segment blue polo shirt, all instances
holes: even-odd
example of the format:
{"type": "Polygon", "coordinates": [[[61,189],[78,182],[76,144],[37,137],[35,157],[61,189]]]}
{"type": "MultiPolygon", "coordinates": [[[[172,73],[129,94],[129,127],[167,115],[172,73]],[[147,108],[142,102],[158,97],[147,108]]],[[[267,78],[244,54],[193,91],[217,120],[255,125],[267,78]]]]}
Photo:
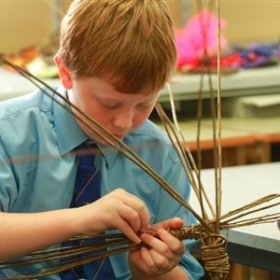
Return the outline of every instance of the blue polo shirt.
{"type": "MultiPolygon", "coordinates": [[[[78,125],[72,114],[51,98],[53,93],[43,93],[42,89],[24,96],[0,102],[0,212],[39,212],[65,208],[69,208],[72,197],[77,169],[76,159],[72,151],[88,138],[78,125]]],[[[144,200],[151,214],[152,224],[176,216],[183,218],[186,225],[195,223],[193,216],[160,187],[155,180],[138,166],[113,148],[99,145],[101,152],[96,158],[96,163],[101,171],[101,194],[103,195],[117,188],[122,188],[144,200]]],[[[125,137],[122,141],[127,145],[174,188],[188,200],[190,193],[190,186],[174,150],[167,136],[158,126],[147,120],[140,128],[125,137]]],[[[203,273],[201,266],[189,253],[189,246],[192,241],[185,241],[186,249],[181,264],[188,272],[190,279],[199,279],[203,273]]],[[[117,279],[131,279],[126,253],[109,257],[117,279]]],[[[43,278],[49,280],[61,279],[57,274],[43,278]]],[[[0,275],[5,273],[9,275],[20,271],[0,271],[0,275]]],[[[61,104],[68,106],[62,98],[55,97],[61,104]]],[[[59,88],[60,94],[66,95],[65,89],[59,88]]],[[[39,265],[44,268],[44,263],[39,265]]]]}

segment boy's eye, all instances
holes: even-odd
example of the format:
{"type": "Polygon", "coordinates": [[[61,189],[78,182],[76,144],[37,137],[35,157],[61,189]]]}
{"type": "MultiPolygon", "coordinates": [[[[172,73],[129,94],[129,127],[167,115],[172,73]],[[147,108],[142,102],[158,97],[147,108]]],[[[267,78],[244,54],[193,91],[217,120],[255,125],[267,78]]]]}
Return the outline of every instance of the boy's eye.
{"type": "Polygon", "coordinates": [[[150,102],[146,103],[142,103],[137,106],[137,107],[141,108],[146,109],[152,106],[153,106],[154,103],[153,102],[150,102]]]}
{"type": "Polygon", "coordinates": [[[120,103],[112,102],[102,102],[102,104],[104,107],[111,108],[111,109],[116,108],[120,106],[120,103]]]}

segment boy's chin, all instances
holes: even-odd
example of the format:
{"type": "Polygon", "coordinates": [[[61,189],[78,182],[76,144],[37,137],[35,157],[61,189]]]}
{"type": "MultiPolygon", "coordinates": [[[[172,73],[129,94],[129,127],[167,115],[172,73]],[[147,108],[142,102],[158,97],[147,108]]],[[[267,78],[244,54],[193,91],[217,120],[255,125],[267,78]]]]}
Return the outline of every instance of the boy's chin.
{"type": "MultiPolygon", "coordinates": [[[[94,136],[96,137],[90,137],[92,140],[99,144],[103,146],[112,146],[111,143],[109,143],[105,140],[99,136],[94,136]]],[[[116,143],[114,139],[108,141],[111,141],[109,142],[116,143]]],[[[118,138],[120,142],[122,139],[122,138],[118,138]]]]}

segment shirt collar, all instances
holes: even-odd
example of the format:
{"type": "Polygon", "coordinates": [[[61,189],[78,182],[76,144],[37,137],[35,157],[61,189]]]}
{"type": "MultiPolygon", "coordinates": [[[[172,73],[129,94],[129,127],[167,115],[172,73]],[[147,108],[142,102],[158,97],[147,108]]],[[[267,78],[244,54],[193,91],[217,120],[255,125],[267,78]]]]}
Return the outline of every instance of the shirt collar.
{"type": "MultiPolygon", "coordinates": [[[[54,119],[56,130],[59,150],[62,155],[66,154],[74,149],[81,144],[86,141],[94,141],[88,139],[88,137],[82,130],[78,124],[74,116],[71,112],[71,108],[64,99],[58,96],[54,98],[60,102],[53,101],[53,107],[54,119]]],[[[115,148],[108,146],[104,146],[97,143],[97,145],[106,161],[107,166],[109,167],[113,165],[116,159],[119,152],[115,148]]],[[[67,95],[67,90],[61,87],[56,90],[64,97],[68,96],[67,95]]]]}
{"type": "MultiPolygon", "coordinates": [[[[59,102],[53,101],[53,107],[54,119],[59,149],[61,154],[65,154],[71,151],[82,143],[86,141],[87,137],[85,133],[81,130],[75,118],[71,112],[71,109],[64,99],[58,96],[53,97],[59,102]]],[[[58,88],[57,91],[64,97],[66,97],[66,93],[67,91],[63,88],[58,88]]]]}

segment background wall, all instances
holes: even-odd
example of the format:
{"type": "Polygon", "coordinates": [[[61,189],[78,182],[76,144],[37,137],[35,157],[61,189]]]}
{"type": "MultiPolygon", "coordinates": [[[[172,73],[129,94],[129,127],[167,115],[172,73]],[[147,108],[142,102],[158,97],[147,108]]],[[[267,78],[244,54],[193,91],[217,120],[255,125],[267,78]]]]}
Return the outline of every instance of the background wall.
{"type": "MultiPolygon", "coordinates": [[[[56,13],[50,7],[50,3],[54,3],[55,0],[11,0],[9,1],[0,1],[0,52],[8,53],[17,51],[23,48],[31,45],[44,43],[53,30],[53,18],[56,13]]],[[[224,33],[231,43],[242,43],[275,41],[280,39],[280,0],[266,0],[260,1],[238,0],[221,0],[221,17],[227,19],[227,27],[224,33]]],[[[182,26],[186,16],[196,11],[196,0],[167,0],[170,6],[176,28],[182,26]]],[[[63,8],[69,3],[69,0],[64,0],[63,8]]]]}
{"type": "Polygon", "coordinates": [[[225,34],[226,34],[230,41],[234,43],[243,42],[262,41],[260,42],[280,40],[280,0],[267,0],[257,1],[239,0],[229,1],[221,0],[221,16],[227,20],[228,26],[225,34]]]}
{"type": "Polygon", "coordinates": [[[25,47],[42,42],[47,37],[51,31],[52,26],[51,23],[51,7],[42,1],[15,0],[17,1],[0,1],[0,52],[8,53],[13,52],[25,47]]]}
{"type": "MultiPolygon", "coordinates": [[[[220,0],[220,10],[221,18],[224,18],[227,22],[227,26],[223,33],[226,36],[230,43],[238,43],[245,44],[253,42],[261,42],[280,41],[280,0],[263,0],[259,1],[249,0],[220,0]]],[[[197,12],[197,0],[168,0],[169,4],[172,11],[172,15],[176,26],[181,27],[183,26],[187,17],[197,12]]],[[[208,6],[209,1],[201,1],[204,8],[208,6]]],[[[215,1],[211,1],[215,4],[215,1]]],[[[215,12],[215,5],[214,10],[215,12]]]]}

